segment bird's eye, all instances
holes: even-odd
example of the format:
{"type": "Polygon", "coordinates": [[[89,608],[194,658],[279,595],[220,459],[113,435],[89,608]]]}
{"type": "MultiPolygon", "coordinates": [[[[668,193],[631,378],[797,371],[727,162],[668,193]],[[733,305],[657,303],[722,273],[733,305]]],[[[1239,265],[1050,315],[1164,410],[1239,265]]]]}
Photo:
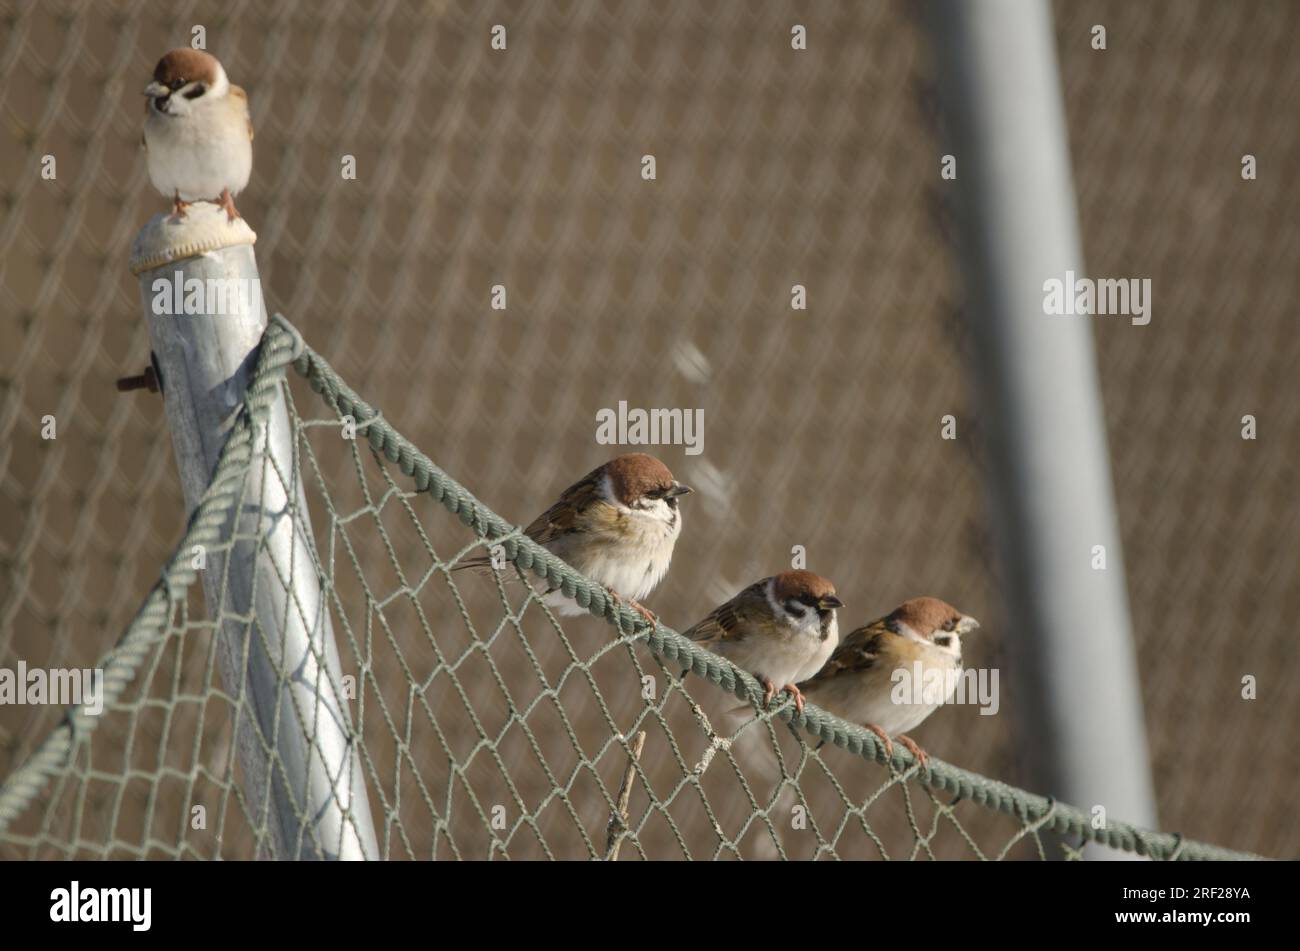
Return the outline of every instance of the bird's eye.
{"type": "Polygon", "coordinates": [[[195,99],[203,95],[207,88],[201,84],[197,84],[191,89],[184,93],[184,97],[188,99],[195,99]]]}
{"type": "Polygon", "coordinates": [[[178,78],[168,83],[168,88],[174,91],[179,89],[185,85],[185,80],[178,78]]]}
{"type": "Polygon", "coordinates": [[[950,646],[952,638],[946,635],[935,636],[935,644],[942,647],[946,647],[950,646]]]}

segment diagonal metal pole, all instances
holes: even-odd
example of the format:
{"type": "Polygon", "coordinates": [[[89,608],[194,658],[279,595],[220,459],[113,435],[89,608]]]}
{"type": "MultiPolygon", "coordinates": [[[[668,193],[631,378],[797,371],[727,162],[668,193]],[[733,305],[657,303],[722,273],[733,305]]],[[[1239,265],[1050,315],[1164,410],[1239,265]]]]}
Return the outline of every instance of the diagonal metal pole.
{"type": "MultiPolygon", "coordinates": [[[[379,858],[379,854],[348,708],[342,693],[341,669],[295,454],[295,440],[281,388],[270,408],[264,432],[258,432],[240,510],[232,515],[230,548],[208,553],[202,576],[209,615],[217,622],[221,671],[226,690],[236,698],[236,745],[245,793],[255,825],[266,824],[260,852],[263,857],[337,859],[379,858]]],[[[197,203],[182,218],[157,216],[141,230],[132,252],[132,271],[138,275],[188,513],[193,513],[243,401],[267,321],[253,248],[254,234],[241,219],[231,223],[214,204],[197,203]]]]}
{"type": "Polygon", "coordinates": [[[948,184],[955,202],[982,428],[987,433],[994,523],[1002,560],[1017,725],[1028,759],[1030,787],[1147,827],[1155,826],[1155,810],[1090,318],[1045,315],[1044,283],[1084,272],[1050,9],[1044,0],[931,0],[928,8],[949,150],[956,158],[957,178],[948,184]],[[1105,569],[1093,565],[1097,545],[1105,546],[1105,569]]]}

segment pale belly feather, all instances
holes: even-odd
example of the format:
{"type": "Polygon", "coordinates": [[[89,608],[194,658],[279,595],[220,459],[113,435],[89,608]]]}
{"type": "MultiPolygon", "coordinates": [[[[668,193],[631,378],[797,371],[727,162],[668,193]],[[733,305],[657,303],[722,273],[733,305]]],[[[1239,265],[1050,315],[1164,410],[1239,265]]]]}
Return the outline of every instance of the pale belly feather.
{"type": "Polygon", "coordinates": [[[147,163],[151,181],[163,196],[171,198],[178,192],[183,200],[214,200],[226,189],[234,196],[247,185],[251,172],[252,148],[244,122],[204,121],[206,117],[167,118],[151,112],[146,119],[147,163]]]}

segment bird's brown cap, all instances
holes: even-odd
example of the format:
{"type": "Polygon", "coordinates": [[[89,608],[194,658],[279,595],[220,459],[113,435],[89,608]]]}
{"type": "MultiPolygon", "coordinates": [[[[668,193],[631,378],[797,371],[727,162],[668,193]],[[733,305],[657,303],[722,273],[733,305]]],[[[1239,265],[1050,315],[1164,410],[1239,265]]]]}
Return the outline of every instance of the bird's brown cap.
{"type": "Polygon", "coordinates": [[[679,485],[666,465],[653,456],[643,453],[629,453],[617,457],[605,465],[604,470],[610,479],[612,491],[619,502],[627,505],[642,497],[654,493],[670,493],[681,494],[680,490],[691,491],[687,487],[679,485]]]}
{"type": "Polygon", "coordinates": [[[889,615],[887,620],[904,623],[922,636],[928,636],[936,631],[954,629],[965,617],[961,612],[943,600],[932,597],[918,597],[905,601],[889,615]]]}
{"type": "Polygon", "coordinates": [[[797,599],[810,604],[823,605],[830,607],[839,607],[844,605],[836,596],[834,583],[825,578],[807,570],[791,570],[775,576],[774,595],[779,600],[797,599]]]}
{"type": "Polygon", "coordinates": [[[207,52],[186,47],[170,50],[157,63],[153,75],[155,81],[169,88],[177,88],[191,81],[200,81],[211,84],[217,80],[220,67],[218,60],[207,52]]]}

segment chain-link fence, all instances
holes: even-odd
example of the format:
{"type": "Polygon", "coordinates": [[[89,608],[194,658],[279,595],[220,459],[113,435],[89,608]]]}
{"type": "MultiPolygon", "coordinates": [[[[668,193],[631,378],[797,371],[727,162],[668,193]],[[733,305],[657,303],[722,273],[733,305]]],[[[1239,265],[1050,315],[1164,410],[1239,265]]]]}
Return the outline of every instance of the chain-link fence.
{"type": "MultiPolygon", "coordinates": [[[[174,547],[182,508],[160,404],[148,395],[113,396],[113,378],[144,366],[150,346],[125,258],[136,227],[163,202],[149,187],[138,150],[141,89],[157,56],[205,25],[208,47],[249,92],[256,130],[254,179],[239,206],[254,227],[266,297],[419,447],[510,521],[523,521],[609,453],[593,441],[596,411],[619,404],[703,408],[704,454],[662,451],[671,468],[699,491],[667,582],[650,603],[671,625],[684,626],[749,581],[786,565],[798,544],[865,618],[920,592],[940,595],[986,621],[969,661],[1005,669],[976,455],[933,437],[944,414],[978,430],[963,382],[956,290],[942,219],[927,43],[905,4],[819,4],[795,14],[782,2],[704,5],[340,4],[0,4],[0,180],[4,399],[0,416],[0,666],[90,667],[116,643],[174,547]],[[807,25],[809,50],[790,49],[791,23],[807,25]],[[808,310],[789,309],[793,283],[808,287],[808,310]],[[504,53],[486,42],[495,23],[509,29],[504,53]],[[490,309],[491,285],[507,286],[507,310],[490,309]],[[657,180],[641,179],[642,155],[657,156],[657,180]],[[338,175],[342,156],[356,156],[357,180],[338,175]],[[56,418],[57,439],[41,438],[44,416],[56,418]]],[[[1159,309],[1150,327],[1096,326],[1162,827],[1275,856],[1300,850],[1288,794],[1300,769],[1288,732],[1300,709],[1300,687],[1278,675],[1295,654],[1286,622],[1300,609],[1294,493],[1300,410],[1286,383],[1300,353],[1288,323],[1300,262],[1289,170],[1300,166],[1293,107],[1300,97],[1296,7],[1259,3],[1244,17],[1219,4],[1058,4],[1057,29],[1088,262],[1097,273],[1151,275],[1159,309]],[[1260,178],[1245,183],[1237,170],[1244,152],[1259,156],[1260,178]],[[1259,676],[1261,701],[1241,701],[1240,677],[1259,676]],[[1260,420],[1261,439],[1242,444],[1240,418],[1260,420]],[[1107,24],[1108,50],[1090,48],[1092,23],[1107,24]]],[[[558,719],[542,731],[561,776],[574,767],[590,788],[541,803],[541,778],[516,799],[486,793],[487,778],[449,784],[431,744],[411,763],[390,749],[374,765],[405,810],[445,792],[506,807],[515,826],[511,855],[561,842],[544,813],[582,801],[561,852],[587,855],[628,763],[621,736],[639,721],[615,703],[606,718],[593,690],[583,702],[601,726],[594,744],[571,749],[558,719]]],[[[934,716],[920,733],[927,749],[988,776],[1017,777],[1009,720],[955,708],[934,716]]],[[[885,785],[869,821],[891,856],[919,849],[941,809],[915,791],[912,821],[902,787],[865,762],[848,802],[885,785]]],[[[216,854],[215,840],[176,835],[179,798],[157,794],[153,814],[120,806],[115,835],[142,848],[216,854]]],[[[58,708],[0,707],[0,775],[12,774],[60,722],[58,708]]],[[[675,762],[653,715],[642,756],[683,779],[708,746],[681,688],[661,695],[662,715],[697,743],[675,762]]],[[[206,750],[210,802],[238,800],[221,710],[168,750],[206,750]]],[[[366,684],[401,697],[435,670],[437,654],[405,642],[389,649],[366,684]]],[[[356,467],[383,482],[363,456],[318,454],[335,513],[368,513],[356,467]]],[[[757,793],[756,820],[687,843],[690,855],[778,848],[761,817],[779,783],[757,793]]],[[[997,854],[1023,826],[974,808],[959,820],[985,854],[997,854]]],[[[582,664],[614,663],[604,626],[588,620],[563,628],[582,664]]],[[[627,851],[674,852],[670,822],[653,809],[627,851]]],[[[850,822],[847,841],[819,828],[838,854],[879,854],[862,826],[850,822]]],[[[389,855],[434,854],[433,842],[383,830],[389,855]]],[[[522,646],[495,662],[512,691],[531,664],[522,646]]],[[[388,564],[376,534],[357,533],[360,565],[388,564]]],[[[341,610],[367,610],[360,579],[340,580],[341,610]]],[[[165,717],[138,694],[139,730],[166,731],[165,717]]],[[[230,831],[229,854],[249,854],[257,820],[230,831]]],[[[553,630],[555,655],[537,660],[551,676],[574,662],[553,630]]],[[[660,675],[651,657],[622,645],[617,659],[660,675]]],[[[158,684],[199,660],[160,657],[158,684]]],[[[203,630],[197,601],[170,631],[203,630]]],[[[389,575],[367,582],[379,598],[402,589],[389,575]]],[[[437,612],[438,637],[472,637],[437,612]]],[[[823,750],[800,766],[808,776],[841,750],[823,750]]],[[[739,781],[716,760],[701,782],[739,781]]],[[[89,829],[66,840],[91,849],[107,840],[89,829]]],[[[186,688],[219,706],[202,676],[186,688]]],[[[703,810],[692,785],[673,802],[703,810]]],[[[460,680],[493,690],[490,671],[460,680]]],[[[465,853],[492,842],[490,824],[465,853]]]]}

